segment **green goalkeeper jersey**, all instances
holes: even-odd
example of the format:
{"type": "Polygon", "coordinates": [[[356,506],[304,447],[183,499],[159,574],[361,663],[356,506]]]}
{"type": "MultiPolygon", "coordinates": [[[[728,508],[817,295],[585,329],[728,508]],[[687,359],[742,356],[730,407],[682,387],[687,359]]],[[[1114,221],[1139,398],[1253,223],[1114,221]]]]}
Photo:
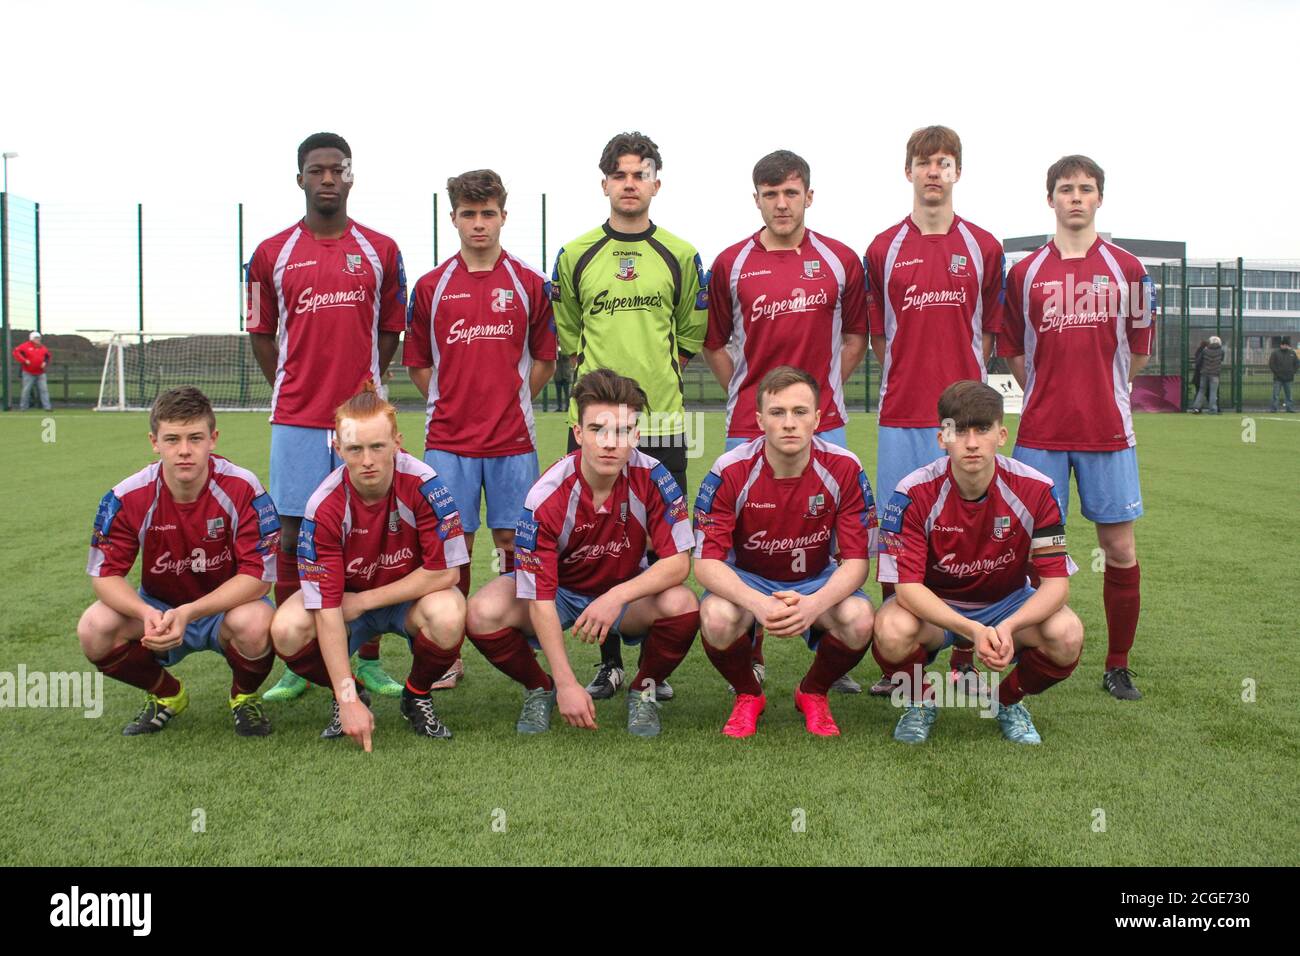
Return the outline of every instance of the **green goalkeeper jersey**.
{"type": "MultiPolygon", "coordinates": [[[[650,413],[642,416],[641,433],[648,436],[676,435],[684,432],[682,379],[678,353],[691,357],[701,349],[707,325],[707,286],[699,255],[692,245],[652,224],[643,233],[627,234],[614,231],[607,222],[567,244],[556,256],[551,293],[560,349],[579,358],[574,380],[592,369],[607,368],[636,380],[647,393],[650,413]]],[[[577,422],[576,404],[570,401],[569,423],[577,422]]]]}

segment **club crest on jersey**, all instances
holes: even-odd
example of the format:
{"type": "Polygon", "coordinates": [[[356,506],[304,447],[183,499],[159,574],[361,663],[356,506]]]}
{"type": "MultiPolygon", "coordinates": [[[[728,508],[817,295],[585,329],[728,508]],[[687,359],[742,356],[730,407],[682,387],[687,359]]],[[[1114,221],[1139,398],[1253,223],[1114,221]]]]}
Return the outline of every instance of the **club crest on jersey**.
{"type": "Polygon", "coordinates": [[[1010,537],[1012,533],[1011,522],[1010,516],[994,516],[992,537],[997,540],[1003,540],[1010,537]]]}
{"type": "Polygon", "coordinates": [[[362,261],[362,254],[345,254],[346,265],[344,270],[345,274],[354,275],[359,275],[363,274],[362,261]]]}
{"type": "Polygon", "coordinates": [[[809,279],[816,279],[821,277],[821,260],[805,260],[803,263],[803,277],[809,279]]]}
{"type": "Polygon", "coordinates": [[[492,311],[498,313],[503,313],[507,311],[512,307],[514,298],[514,290],[500,288],[492,290],[493,298],[491,306],[492,311]]]}
{"type": "Polygon", "coordinates": [[[206,535],[207,539],[219,539],[224,533],[225,523],[223,517],[207,518],[206,525],[207,533],[206,535]]]}
{"type": "Polygon", "coordinates": [[[635,267],[635,258],[620,258],[618,271],[617,278],[624,281],[631,281],[638,278],[635,267]]]}
{"type": "Polygon", "coordinates": [[[628,514],[628,505],[626,501],[620,503],[620,512],[619,519],[620,523],[626,523],[628,514]]]}
{"type": "Polygon", "coordinates": [[[398,531],[399,523],[399,513],[395,510],[389,512],[388,519],[388,533],[395,533],[398,531]]]}
{"type": "Polygon", "coordinates": [[[818,517],[825,511],[825,499],[824,494],[818,494],[809,496],[808,501],[808,510],[805,517],[818,517]]]}
{"type": "Polygon", "coordinates": [[[1092,278],[1092,284],[1094,288],[1098,288],[1108,286],[1109,280],[1109,276],[1105,275],[1094,275],[1092,278]]]}
{"type": "Polygon", "coordinates": [[[949,272],[954,275],[960,275],[967,264],[967,257],[955,254],[953,254],[950,261],[949,272]]]}

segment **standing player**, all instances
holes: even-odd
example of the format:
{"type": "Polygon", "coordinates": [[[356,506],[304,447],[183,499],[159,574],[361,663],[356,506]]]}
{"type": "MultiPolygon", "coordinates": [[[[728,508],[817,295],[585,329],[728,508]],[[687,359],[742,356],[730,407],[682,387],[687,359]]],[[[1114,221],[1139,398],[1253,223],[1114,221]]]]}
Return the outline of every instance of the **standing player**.
{"type": "Polygon", "coordinates": [[[1013,456],[1051,477],[1064,519],[1069,510],[1069,476],[1073,470],[1084,517],[1095,523],[1099,545],[1105,553],[1103,596],[1109,638],[1102,687],[1117,699],[1140,700],[1127,665],[1140,611],[1140,572],[1135,549],[1134,521],[1143,513],[1129,391],[1131,383],[1149,361],[1154,331],[1154,285],[1137,257],[1096,235],[1095,215],[1102,202],[1104,171],[1087,156],[1071,155],[1058,160],[1047,170],[1047,199],[1056,216],[1055,239],[1017,263],[1008,277],[1005,333],[997,345],[1024,391],[1024,405],[1013,456]]]}
{"type": "Polygon", "coordinates": [[[459,570],[468,560],[456,504],[435,470],[402,450],[395,409],[369,385],[337,409],[335,447],[344,464],[334,470],[311,496],[300,528],[297,555],[301,589],[278,609],[271,627],[275,650],[295,673],[334,692],[333,716],[322,737],[350,736],[369,752],[374,719],[353,682],[347,659],[367,638],[389,632],[407,638],[413,657],[411,672],[401,692],[400,712],[414,732],[430,738],[450,738],[451,732],[438,718],[431,704],[431,685],[457,660],[464,635],[464,599],[456,588],[459,570]]]}
{"type": "MultiPolygon", "coordinates": [[[[500,247],[500,232],[506,220],[506,189],[493,170],[476,170],[448,180],[452,222],[461,238],[461,252],[418,280],[411,295],[403,360],[415,385],[426,398],[428,412],[424,459],[446,483],[461,514],[466,546],[471,558],[483,491],[487,498],[487,521],[503,575],[513,571],[515,522],[522,511],[525,493],[539,478],[532,401],[554,373],[556,352],[553,315],[544,277],[500,247]]],[[[470,563],[461,566],[459,588],[467,599],[470,591],[470,563]]],[[[450,674],[464,673],[459,660],[450,674]]]]}
{"type": "MultiPolygon", "coordinates": [[[[848,417],[842,387],[866,352],[868,323],[862,264],[847,245],[805,228],[805,212],[813,200],[808,162],[792,152],[780,149],[760,159],[753,169],[754,200],[765,224],[761,230],[721,252],[710,271],[708,329],[704,344],[704,358],[728,395],[726,449],[732,449],[762,434],[756,400],[759,383],[769,371],[783,364],[806,370],[817,380],[821,397],[819,438],[846,448],[845,425],[848,417]]],[[[759,627],[754,634],[754,667],[761,683],[766,672],[761,651],[763,631],[759,627]]],[[[853,694],[862,688],[846,674],[835,683],[835,689],[853,694]]]]}
{"type": "MultiPolygon", "coordinates": [[[[638,382],[647,394],[649,415],[641,430],[643,445],[651,449],[682,488],[686,488],[686,442],[681,370],[702,345],[707,321],[707,287],[699,255],[692,245],[658,227],[650,219],[649,208],[660,187],[658,174],[663,164],[657,145],[641,132],[619,133],[608,142],[601,156],[602,188],[610,203],[609,221],[566,244],[556,256],[552,292],[560,350],[576,358],[575,378],[597,368],[609,368],[638,382]]],[[[602,644],[602,663],[587,689],[597,700],[611,697],[625,676],[618,641],[602,644]]],[[[575,450],[578,419],[576,401],[570,401],[568,451],[575,450]]],[[[670,687],[659,688],[662,697],[671,696],[670,687]]]]}
{"type": "MultiPolygon", "coordinates": [[[[353,181],[350,146],[340,135],[316,132],[299,145],[297,181],[305,196],[306,210],[303,220],[258,245],[247,267],[247,331],[260,368],[272,388],[270,484],[284,530],[277,567],[276,602],[281,606],[298,587],[295,547],[299,525],[310,494],[340,463],[332,448],[333,411],[369,379],[379,384],[390,363],[405,325],[406,287],[400,251],[391,239],[348,218],[347,201],[353,181]]],[[[377,640],[362,650],[357,676],[369,687],[389,697],[401,693],[401,686],[379,667],[377,640]]],[[[306,690],[308,684],[287,670],[280,682],[266,694],[268,700],[292,699],[306,690]]]]}
{"type": "Polygon", "coordinates": [[[230,701],[236,735],[261,737],[272,732],[257,693],[274,661],[268,634],[273,609],[266,596],[275,577],[275,552],[280,528],[273,503],[254,474],[213,453],[218,437],[212,405],[201,391],[189,386],[167,390],[156,399],[150,413],[150,440],[159,460],[114,486],[102,500],[94,523],[88,566],[97,599],[83,614],[76,629],[84,654],[106,675],[146,691],[145,707],[122,731],[127,736],[158,732],[189,705],[186,687],[167,670],[198,649],[222,653],[232,670],[230,701]],[[137,592],[125,579],[138,554],[141,558],[141,586],[137,592]]]}
{"type": "Polygon", "coordinates": [[[895,740],[916,745],[927,740],[938,710],[927,701],[921,668],[960,635],[973,643],[984,664],[999,672],[1018,657],[1018,664],[996,688],[996,715],[1005,738],[1017,743],[1042,743],[1022,700],[1068,678],[1078,664],[1083,642],[1082,622],[1066,604],[1069,588],[1068,576],[1078,570],[1066,551],[1063,522],[1049,476],[996,453],[1007,440],[1000,393],[983,383],[964,379],[948,387],[938,401],[938,412],[945,425],[937,438],[946,455],[904,477],[891,495],[881,521],[878,579],[896,585],[896,594],[884,602],[876,619],[873,655],[910,701],[893,732],[895,740]],[[1037,590],[1026,582],[1031,566],[1042,581],[1037,590]]]}
{"type": "Polygon", "coordinates": [[[855,455],[814,435],[821,424],[819,384],[807,371],[780,365],[764,376],[757,389],[757,414],[764,434],[720,456],[703,482],[696,502],[696,578],[707,591],[700,609],[702,639],[710,660],[736,690],[736,701],[722,733],[732,737],[752,736],[767,702],[751,665],[750,634],[755,621],[776,637],[802,636],[815,653],[812,666],[794,691],[794,701],[810,733],[821,736],[839,735],[826,695],[834,681],[850,671],[865,656],[873,629],[871,602],[859,589],[866,580],[876,518],[870,484],[855,455]]]}
{"type": "MultiPolygon", "coordinates": [[[[869,246],[865,259],[873,350],[882,366],[878,418],[877,487],[883,494],[893,490],[901,478],[934,459],[933,435],[939,424],[934,415],[940,393],[949,383],[964,379],[987,380],[986,365],[1002,320],[1003,249],[993,235],[954,214],[953,190],[961,175],[962,149],[958,135],[946,126],[931,126],[916,130],[907,141],[904,172],[913,189],[912,215],[879,234],[869,246]]],[[[969,647],[953,647],[951,666],[953,679],[975,674],[969,647]]],[[[870,689],[877,696],[891,691],[884,678],[870,689]]]]}
{"type": "Polygon", "coordinates": [[[573,389],[580,425],[574,429],[579,448],[549,468],[529,491],[517,528],[515,581],[500,576],[471,597],[467,614],[468,638],[492,664],[525,687],[524,705],[516,726],[520,734],[545,732],[555,705],[571,726],[596,729],[592,695],[575,679],[564,648],[563,631],[568,628],[583,642],[642,644],[641,665],[627,693],[627,729],[644,738],[660,733],[659,707],[654,691],[687,655],[699,624],[698,601],[682,583],[690,572],[691,534],[684,497],[666,466],[636,449],[639,417],[646,407],[646,395],[634,381],[603,368],[584,375],[573,389]],[[541,670],[529,640],[544,651],[552,673],[541,670]],[[646,550],[653,547],[660,560],[646,566],[646,550]]]}

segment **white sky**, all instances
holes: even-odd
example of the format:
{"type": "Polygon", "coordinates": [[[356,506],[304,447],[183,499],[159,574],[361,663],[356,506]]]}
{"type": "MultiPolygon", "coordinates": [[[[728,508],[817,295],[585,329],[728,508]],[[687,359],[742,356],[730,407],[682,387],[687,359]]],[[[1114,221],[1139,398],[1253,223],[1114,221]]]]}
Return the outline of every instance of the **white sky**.
{"type": "MultiPolygon", "coordinates": [[[[9,165],[10,192],[42,202],[44,326],[49,331],[136,326],[134,202],[145,203],[147,328],[237,330],[235,206],[246,203],[245,251],[302,215],[302,198],[294,183],[296,144],[321,128],[342,133],[353,147],[356,179],[349,206],[354,218],[395,237],[404,251],[411,282],[431,266],[431,196],[452,174],[487,165],[501,172],[511,193],[505,245],[540,267],[539,194],[549,194],[548,255],[608,215],[595,162],[610,134],[640,128],[658,141],[665,160],[653,219],[698,246],[707,265],[722,248],[759,227],[749,176],[754,161],[773,148],[791,148],[810,161],[815,196],[808,225],[859,248],[911,209],[902,167],[905,138],[917,126],[940,122],[958,129],[965,150],[956,211],[1003,238],[1052,231],[1043,178],[1049,163],[1067,152],[1089,153],[1108,173],[1099,228],[1116,236],[1186,240],[1191,257],[1298,258],[1296,195],[1282,179],[1300,148],[1295,71],[1300,5],[1293,2],[1177,3],[1096,0],[1075,5],[945,2],[853,7],[848,3],[533,3],[510,0],[464,6],[393,2],[60,3],[9,0],[1,17],[0,149],[21,153],[9,165]]],[[[439,238],[443,258],[456,249],[448,224],[439,238]]]]}

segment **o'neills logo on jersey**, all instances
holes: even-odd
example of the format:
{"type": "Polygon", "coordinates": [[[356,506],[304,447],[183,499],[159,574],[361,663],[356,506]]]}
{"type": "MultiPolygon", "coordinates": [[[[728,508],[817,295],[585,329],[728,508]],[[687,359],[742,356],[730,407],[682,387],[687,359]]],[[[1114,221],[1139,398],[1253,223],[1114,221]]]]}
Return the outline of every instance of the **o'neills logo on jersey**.
{"type": "Polygon", "coordinates": [[[580,546],[564,557],[563,564],[571,564],[584,560],[590,560],[608,557],[615,557],[631,547],[630,541],[626,537],[621,540],[604,543],[580,546]]]}
{"type": "Polygon", "coordinates": [[[588,314],[595,316],[603,312],[613,314],[622,311],[644,311],[652,309],[661,309],[665,307],[665,299],[662,293],[651,295],[611,296],[607,290],[601,290],[594,298],[588,314]]]}
{"type": "Polygon", "coordinates": [[[357,303],[364,303],[367,298],[367,292],[365,288],[358,288],[357,290],[315,294],[312,287],[308,287],[299,296],[296,314],[315,313],[321,309],[351,306],[357,303]]]}
{"type": "Polygon", "coordinates": [[[471,293],[465,292],[460,293],[455,293],[445,294],[441,297],[440,301],[468,299],[472,297],[471,293]]]}
{"type": "Polygon", "coordinates": [[[994,572],[1010,566],[1016,559],[1015,550],[1009,550],[995,558],[980,559],[964,562],[954,562],[955,553],[949,553],[941,557],[932,568],[935,570],[956,577],[964,577],[994,572]]]}
{"type": "Polygon", "coordinates": [[[924,263],[924,258],[914,258],[908,260],[900,261],[894,263],[894,268],[900,268],[924,263]]]}
{"type": "Polygon", "coordinates": [[[913,285],[906,289],[903,299],[903,310],[914,308],[920,310],[934,306],[947,306],[956,307],[965,305],[967,301],[967,294],[965,289],[951,290],[932,290],[916,293],[917,286],[913,285]]]}
{"type": "Polygon", "coordinates": [[[766,295],[759,295],[751,305],[750,322],[756,322],[760,319],[775,319],[778,315],[810,312],[829,303],[829,296],[826,290],[820,290],[809,296],[802,288],[794,288],[789,298],[768,301],[766,295]]]}
{"type": "Polygon", "coordinates": [[[345,570],[347,576],[357,576],[368,580],[372,578],[377,570],[400,568],[414,558],[414,553],[410,547],[404,547],[395,552],[389,553],[381,553],[376,560],[366,564],[364,558],[356,558],[348,563],[345,570]]]}
{"type": "Polygon", "coordinates": [[[744,546],[745,550],[754,550],[769,554],[813,547],[828,542],[831,536],[831,528],[822,528],[809,534],[796,537],[768,538],[766,530],[757,531],[748,537],[744,546]]]}
{"type": "Polygon", "coordinates": [[[180,557],[173,560],[170,552],[163,552],[157,556],[150,573],[154,575],[172,574],[178,576],[191,571],[196,574],[204,574],[218,569],[232,561],[233,556],[230,549],[226,548],[214,555],[208,555],[202,548],[195,548],[188,557],[180,557]]]}
{"type": "Polygon", "coordinates": [[[460,342],[468,343],[478,339],[503,340],[511,338],[514,334],[513,323],[471,325],[466,327],[466,319],[459,319],[450,325],[445,344],[451,345],[460,342]]]}
{"type": "Polygon", "coordinates": [[[317,265],[317,260],[308,260],[306,261],[288,264],[285,268],[286,271],[317,265]]]}

